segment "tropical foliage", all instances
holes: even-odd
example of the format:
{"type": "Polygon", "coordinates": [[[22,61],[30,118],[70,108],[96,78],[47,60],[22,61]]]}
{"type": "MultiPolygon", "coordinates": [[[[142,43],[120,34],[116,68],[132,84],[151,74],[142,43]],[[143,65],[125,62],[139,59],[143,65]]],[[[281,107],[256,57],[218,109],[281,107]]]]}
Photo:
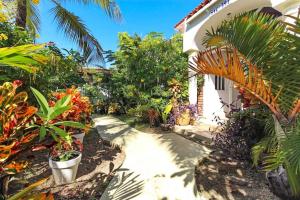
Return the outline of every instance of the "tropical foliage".
{"type": "Polygon", "coordinates": [[[42,179],[30,185],[19,192],[8,198],[8,200],[23,200],[27,199],[34,200],[54,200],[54,198],[53,194],[49,193],[45,193],[45,192],[42,193],[34,191],[36,188],[46,182],[47,178],[43,179],[42,179]]]}
{"type": "Polygon", "coordinates": [[[24,150],[27,146],[33,140],[38,136],[38,132],[34,131],[29,132],[25,130],[29,125],[33,123],[33,117],[37,111],[35,107],[28,105],[27,100],[28,96],[26,92],[16,92],[17,88],[21,85],[21,81],[16,81],[13,83],[7,82],[0,86],[0,91],[1,95],[0,102],[0,109],[1,113],[0,118],[0,160],[0,171],[1,175],[6,174],[14,174],[19,172],[27,166],[27,162],[22,162],[16,163],[13,159],[15,155],[24,150]]]}
{"type": "Polygon", "coordinates": [[[206,74],[212,74],[225,77],[230,80],[234,81],[237,87],[245,91],[252,100],[258,99],[260,103],[266,104],[274,116],[273,128],[269,136],[263,139],[254,149],[254,155],[256,159],[261,152],[266,151],[270,154],[264,161],[265,169],[270,170],[275,169],[282,164],[287,171],[290,184],[295,194],[300,194],[299,159],[299,143],[297,143],[299,135],[297,115],[299,113],[300,79],[299,62],[300,64],[300,39],[297,34],[299,33],[299,19],[295,18],[296,24],[287,24],[267,14],[251,13],[246,13],[236,16],[231,20],[225,21],[215,30],[209,31],[203,43],[211,48],[208,50],[200,53],[194,61],[190,65],[192,69],[199,73],[206,74]]]}
{"type": "MultiPolygon", "coordinates": [[[[83,65],[82,57],[79,53],[72,50],[61,50],[57,48],[54,44],[48,44],[46,47],[39,51],[39,55],[47,58],[46,62],[44,62],[34,66],[35,73],[30,73],[21,69],[17,68],[8,68],[4,66],[0,68],[2,72],[1,76],[4,81],[8,81],[17,79],[21,79],[23,83],[22,89],[26,91],[31,94],[30,86],[34,87],[40,91],[44,94],[48,95],[57,90],[67,88],[73,85],[79,86],[85,84],[86,82],[83,76],[80,72],[83,65]]],[[[28,99],[33,103],[35,103],[33,98],[28,99]]],[[[32,95],[29,96],[33,97],[32,95]]]]}
{"type": "Polygon", "coordinates": [[[38,70],[37,66],[42,64],[46,64],[47,58],[39,53],[37,53],[37,50],[41,50],[45,46],[43,45],[34,45],[28,44],[30,45],[25,45],[14,47],[8,47],[0,48],[0,66],[3,67],[16,67],[29,72],[32,73],[36,72],[38,70]]]}
{"type": "Polygon", "coordinates": [[[33,35],[29,33],[25,30],[19,27],[18,27],[12,23],[8,22],[0,22],[0,47],[9,47],[23,45],[27,44],[31,44],[34,42],[33,39],[33,35]]]}
{"type": "Polygon", "coordinates": [[[64,129],[64,127],[70,127],[82,129],[85,127],[81,123],[73,121],[64,121],[58,118],[60,115],[67,111],[71,109],[71,104],[70,106],[71,99],[71,95],[66,95],[61,98],[56,102],[52,102],[49,104],[46,99],[37,89],[31,88],[34,95],[40,107],[37,113],[39,120],[34,127],[38,127],[39,130],[40,140],[42,140],[49,134],[57,142],[61,142],[59,141],[64,140],[71,144],[71,136],[64,129]]]}
{"type": "Polygon", "coordinates": [[[51,106],[55,105],[55,101],[56,102],[66,97],[66,96],[70,96],[71,99],[68,105],[70,106],[68,110],[60,114],[57,118],[58,119],[62,121],[71,121],[80,122],[84,124],[89,124],[91,120],[89,119],[91,118],[92,106],[89,100],[89,98],[80,94],[80,91],[73,86],[74,87],[68,88],[64,91],[60,92],[54,92],[51,96],[53,97],[51,102],[50,100],[50,106],[51,106]]]}
{"type": "Polygon", "coordinates": [[[107,101],[114,103],[118,103],[120,108],[118,112],[123,113],[129,112],[132,115],[141,116],[148,115],[148,117],[141,117],[148,121],[150,116],[158,116],[164,109],[172,97],[172,93],[169,82],[173,79],[181,84],[181,99],[185,100],[187,97],[187,70],[185,66],[187,66],[187,55],[182,52],[182,39],[180,35],[176,35],[169,39],[165,39],[162,34],[156,33],[151,33],[143,38],[137,35],[130,36],[126,33],[119,33],[119,48],[115,53],[108,55],[112,62],[112,67],[109,75],[103,78],[100,84],[104,90],[108,97],[107,101]],[[147,112],[151,108],[157,111],[147,112]]]}

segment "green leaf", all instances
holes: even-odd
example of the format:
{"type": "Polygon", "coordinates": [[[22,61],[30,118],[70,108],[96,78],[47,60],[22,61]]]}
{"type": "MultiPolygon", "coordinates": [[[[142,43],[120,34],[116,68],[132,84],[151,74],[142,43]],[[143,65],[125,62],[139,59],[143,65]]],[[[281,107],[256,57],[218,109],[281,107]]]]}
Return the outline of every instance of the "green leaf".
{"type": "Polygon", "coordinates": [[[55,106],[53,107],[64,107],[68,105],[70,103],[71,99],[71,95],[66,95],[68,96],[65,96],[56,102],[55,106]]]}
{"type": "Polygon", "coordinates": [[[46,130],[45,126],[41,126],[40,129],[40,141],[44,139],[46,135],[46,130]]]}
{"type": "Polygon", "coordinates": [[[40,106],[40,108],[42,112],[44,115],[48,115],[49,111],[49,107],[48,103],[46,99],[39,91],[32,87],[31,88],[31,89],[37,101],[40,106]]]}
{"type": "Polygon", "coordinates": [[[57,136],[53,133],[51,131],[51,135],[54,140],[54,141],[58,142],[58,140],[57,136]]]}
{"type": "Polygon", "coordinates": [[[60,126],[66,126],[76,128],[84,129],[85,127],[84,125],[78,122],[70,121],[60,121],[62,122],[58,122],[53,125],[60,126]]]}
{"type": "Polygon", "coordinates": [[[48,117],[49,120],[55,119],[56,117],[63,113],[71,108],[71,106],[64,106],[66,107],[51,108],[54,109],[50,111],[48,117]]]}
{"type": "Polygon", "coordinates": [[[55,131],[55,133],[61,137],[61,138],[66,139],[67,139],[68,133],[61,129],[53,125],[49,125],[49,129],[50,128],[55,131]]]}

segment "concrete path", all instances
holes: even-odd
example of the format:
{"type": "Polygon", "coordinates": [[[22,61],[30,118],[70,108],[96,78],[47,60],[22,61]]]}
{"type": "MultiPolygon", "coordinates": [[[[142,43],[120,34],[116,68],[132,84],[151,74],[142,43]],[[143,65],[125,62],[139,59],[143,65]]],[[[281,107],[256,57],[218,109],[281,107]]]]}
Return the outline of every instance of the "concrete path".
{"type": "Polygon", "coordinates": [[[121,121],[111,116],[102,116],[94,119],[98,131],[102,138],[120,146],[125,151],[126,157],[123,164],[116,174],[116,175],[110,183],[100,200],[192,200],[204,199],[198,193],[195,186],[194,169],[197,162],[209,153],[208,149],[190,141],[176,134],[171,133],[161,134],[154,134],[142,132],[130,127],[121,121]]]}

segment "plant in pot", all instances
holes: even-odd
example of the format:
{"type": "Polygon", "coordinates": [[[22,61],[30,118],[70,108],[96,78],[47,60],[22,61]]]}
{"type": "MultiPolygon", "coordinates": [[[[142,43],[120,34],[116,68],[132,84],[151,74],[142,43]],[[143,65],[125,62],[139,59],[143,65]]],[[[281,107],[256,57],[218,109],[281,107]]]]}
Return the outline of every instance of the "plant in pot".
{"type": "Polygon", "coordinates": [[[71,96],[67,95],[63,97],[59,100],[52,106],[49,105],[46,99],[40,92],[33,88],[31,89],[40,107],[37,115],[39,118],[37,123],[32,127],[37,127],[40,132],[40,140],[42,140],[48,135],[52,136],[54,143],[52,147],[49,159],[49,164],[52,170],[55,182],[58,185],[63,184],[70,183],[74,181],[76,177],[78,166],[81,160],[81,152],[74,150],[72,143],[74,143],[70,134],[65,130],[69,128],[84,129],[85,127],[84,125],[78,122],[70,121],[62,121],[58,116],[67,111],[71,108],[70,104],[71,96]]]}
{"type": "Polygon", "coordinates": [[[91,117],[92,107],[88,97],[83,96],[79,93],[81,92],[73,86],[73,87],[69,88],[62,92],[58,92],[52,93],[52,101],[50,101],[50,106],[56,105],[55,104],[55,102],[60,100],[66,96],[70,95],[71,99],[68,104],[71,108],[61,113],[58,117],[57,115],[57,119],[64,121],[72,121],[79,122],[86,125],[85,129],[76,128],[72,127],[68,127],[66,128],[67,132],[71,133],[72,137],[77,139],[82,143],[83,143],[83,139],[85,135],[88,131],[90,126],[91,121],[91,117]]]}
{"type": "Polygon", "coordinates": [[[171,103],[167,104],[165,108],[164,107],[164,111],[161,114],[163,123],[161,125],[162,130],[167,131],[171,129],[172,129],[173,125],[170,123],[168,123],[168,118],[172,110],[173,106],[173,105],[174,104],[171,103]]]}
{"type": "Polygon", "coordinates": [[[51,149],[49,160],[49,164],[52,170],[52,172],[56,185],[60,185],[70,183],[72,183],[76,178],[78,167],[81,160],[82,154],[81,155],[82,149],[82,143],[78,142],[77,140],[73,141],[69,141],[62,139],[60,139],[51,149]]]}
{"type": "Polygon", "coordinates": [[[174,107],[173,112],[173,114],[175,119],[175,123],[178,125],[182,126],[191,125],[189,124],[193,125],[196,119],[197,115],[197,107],[194,105],[181,105],[174,107]]]}

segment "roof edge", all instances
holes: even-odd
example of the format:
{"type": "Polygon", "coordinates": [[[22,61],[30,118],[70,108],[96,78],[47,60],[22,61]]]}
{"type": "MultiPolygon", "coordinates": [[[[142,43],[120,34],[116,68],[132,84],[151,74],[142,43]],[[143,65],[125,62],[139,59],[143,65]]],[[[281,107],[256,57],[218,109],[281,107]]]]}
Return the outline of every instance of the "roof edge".
{"type": "Polygon", "coordinates": [[[202,2],[195,8],[186,16],[177,23],[174,27],[177,31],[178,30],[177,28],[187,19],[191,18],[194,15],[204,7],[212,1],[213,0],[205,0],[202,2]]]}

